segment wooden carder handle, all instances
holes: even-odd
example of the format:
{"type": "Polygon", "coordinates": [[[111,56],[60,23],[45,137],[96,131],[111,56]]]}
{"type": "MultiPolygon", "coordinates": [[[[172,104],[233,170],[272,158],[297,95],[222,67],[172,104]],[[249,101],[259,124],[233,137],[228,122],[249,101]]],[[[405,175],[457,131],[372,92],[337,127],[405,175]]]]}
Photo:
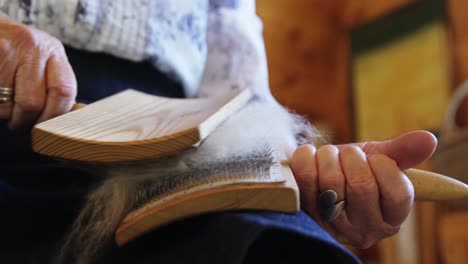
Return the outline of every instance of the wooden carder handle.
{"type": "Polygon", "coordinates": [[[451,200],[468,199],[468,185],[462,182],[446,176],[436,173],[423,170],[415,169],[409,169],[404,171],[412,183],[414,187],[415,193],[415,199],[422,201],[436,201],[451,200]]]}

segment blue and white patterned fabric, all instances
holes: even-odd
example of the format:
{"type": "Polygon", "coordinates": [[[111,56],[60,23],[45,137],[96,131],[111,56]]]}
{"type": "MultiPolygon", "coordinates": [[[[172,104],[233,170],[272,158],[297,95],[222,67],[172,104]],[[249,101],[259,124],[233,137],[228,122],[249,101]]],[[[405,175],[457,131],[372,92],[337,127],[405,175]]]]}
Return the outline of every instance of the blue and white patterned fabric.
{"type": "Polygon", "coordinates": [[[90,51],[102,52],[133,61],[149,61],[160,70],[173,77],[182,84],[187,96],[206,96],[232,89],[251,89],[268,95],[267,67],[262,35],[262,25],[255,13],[255,0],[79,0],[0,0],[0,10],[18,22],[32,26],[47,32],[56,37],[64,43],[73,47],[90,51]]]}

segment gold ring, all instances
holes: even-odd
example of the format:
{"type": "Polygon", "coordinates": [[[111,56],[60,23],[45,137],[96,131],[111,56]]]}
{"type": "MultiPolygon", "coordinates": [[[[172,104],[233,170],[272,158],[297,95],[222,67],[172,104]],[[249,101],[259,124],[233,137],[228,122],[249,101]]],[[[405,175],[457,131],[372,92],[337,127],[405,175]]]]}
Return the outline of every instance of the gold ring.
{"type": "Polygon", "coordinates": [[[0,87],[0,96],[4,95],[7,96],[13,96],[14,92],[15,91],[11,88],[5,87],[0,87]]]}
{"type": "Polygon", "coordinates": [[[7,104],[12,102],[13,101],[13,97],[11,96],[0,96],[0,105],[3,104],[7,104]]]}

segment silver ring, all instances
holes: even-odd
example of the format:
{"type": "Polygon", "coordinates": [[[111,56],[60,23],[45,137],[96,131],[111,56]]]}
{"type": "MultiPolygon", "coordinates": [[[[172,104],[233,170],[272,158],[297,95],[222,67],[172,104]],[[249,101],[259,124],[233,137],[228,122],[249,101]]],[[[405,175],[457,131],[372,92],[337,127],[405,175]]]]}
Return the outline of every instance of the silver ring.
{"type": "Polygon", "coordinates": [[[0,87],[0,96],[13,96],[14,92],[15,91],[11,88],[5,87],[0,87]]]}
{"type": "Polygon", "coordinates": [[[13,98],[10,96],[4,97],[6,96],[0,96],[0,105],[4,104],[8,104],[12,102],[13,102],[13,98]]]}
{"type": "Polygon", "coordinates": [[[338,196],[336,192],[332,190],[325,190],[319,194],[318,201],[320,212],[323,218],[328,222],[330,222],[334,220],[341,214],[344,209],[346,205],[346,200],[338,201],[338,196]]]}
{"type": "Polygon", "coordinates": [[[0,105],[5,104],[11,103],[13,100],[12,96],[0,96],[0,105]]]}

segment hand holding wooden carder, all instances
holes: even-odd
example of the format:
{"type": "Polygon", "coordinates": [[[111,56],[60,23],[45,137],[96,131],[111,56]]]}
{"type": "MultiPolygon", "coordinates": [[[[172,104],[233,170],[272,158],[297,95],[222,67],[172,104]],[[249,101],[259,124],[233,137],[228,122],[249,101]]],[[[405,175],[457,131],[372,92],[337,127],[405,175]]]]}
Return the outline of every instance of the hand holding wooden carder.
{"type": "MultiPolygon", "coordinates": [[[[130,163],[134,161],[154,159],[176,153],[196,146],[232,114],[246,105],[252,95],[248,90],[219,97],[190,99],[171,99],[148,95],[132,90],[128,90],[35,126],[33,130],[33,149],[40,153],[58,158],[93,163],[130,163]]],[[[280,160],[287,160],[283,151],[275,149],[277,165],[275,170],[280,180],[262,180],[265,175],[258,175],[259,162],[271,162],[267,157],[259,160],[244,161],[241,166],[230,167],[218,166],[216,173],[223,175],[238,175],[227,180],[216,181],[198,185],[191,185],[188,181],[187,190],[183,188],[169,194],[163,199],[152,199],[139,208],[134,208],[121,223],[115,235],[115,239],[120,246],[157,227],[179,219],[203,213],[231,210],[249,210],[256,209],[292,213],[299,211],[299,190],[288,164],[282,164],[280,160]],[[247,176],[237,177],[240,173],[247,176]]],[[[405,172],[413,184],[416,200],[444,200],[468,198],[468,187],[464,184],[441,175],[416,169],[409,169],[405,172]]],[[[128,172],[127,177],[138,176],[135,172],[128,172]]]]}

